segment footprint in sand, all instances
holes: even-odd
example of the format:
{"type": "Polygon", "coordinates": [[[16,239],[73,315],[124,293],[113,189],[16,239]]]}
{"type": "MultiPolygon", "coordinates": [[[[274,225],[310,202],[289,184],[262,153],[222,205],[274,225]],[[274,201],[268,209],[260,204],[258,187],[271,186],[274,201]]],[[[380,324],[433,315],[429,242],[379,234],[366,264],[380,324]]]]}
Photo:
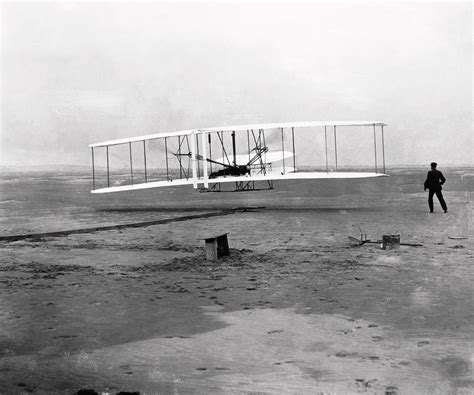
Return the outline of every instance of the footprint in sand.
{"type": "Polygon", "coordinates": [[[355,380],[357,384],[366,388],[371,388],[373,384],[374,384],[379,380],[375,379],[370,380],[362,379],[355,379],[355,380]]]}
{"type": "Polygon", "coordinates": [[[130,365],[126,364],[128,365],[122,365],[118,367],[122,370],[123,375],[124,374],[131,375],[134,373],[129,369],[131,369],[130,365]]]}
{"type": "Polygon", "coordinates": [[[429,341],[419,341],[417,344],[418,347],[422,347],[428,345],[429,343],[429,341]]]}
{"type": "Polygon", "coordinates": [[[278,365],[289,364],[293,364],[298,362],[302,362],[301,361],[293,360],[289,360],[287,361],[280,362],[276,362],[272,365],[278,365]]]}
{"type": "Polygon", "coordinates": [[[352,352],[352,353],[345,351],[341,351],[337,353],[336,352],[335,356],[340,358],[353,357],[357,355],[357,353],[352,352]]]}

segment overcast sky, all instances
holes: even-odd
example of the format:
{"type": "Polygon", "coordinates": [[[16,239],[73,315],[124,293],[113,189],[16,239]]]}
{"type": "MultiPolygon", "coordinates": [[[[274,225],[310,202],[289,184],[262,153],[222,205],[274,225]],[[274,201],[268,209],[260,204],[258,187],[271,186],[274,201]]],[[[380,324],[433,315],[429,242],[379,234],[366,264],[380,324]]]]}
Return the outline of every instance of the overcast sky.
{"type": "Polygon", "coordinates": [[[300,4],[244,3],[120,3],[110,2],[2,3],[2,106],[1,165],[90,164],[89,143],[123,137],[204,127],[263,122],[324,120],[378,120],[386,122],[386,164],[424,165],[434,160],[441,164],[473,164],[472,95],[472,6],[470,2],[396,3],[304,3],[300,4]]]}

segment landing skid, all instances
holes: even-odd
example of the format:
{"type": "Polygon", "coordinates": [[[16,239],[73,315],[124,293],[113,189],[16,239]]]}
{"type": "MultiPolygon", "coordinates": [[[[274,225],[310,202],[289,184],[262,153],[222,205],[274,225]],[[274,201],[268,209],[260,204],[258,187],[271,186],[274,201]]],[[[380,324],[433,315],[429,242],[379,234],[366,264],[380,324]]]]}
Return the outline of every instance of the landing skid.
{"type": "Polygon", "coordinates": [[[199,192],[221,192],[221,184],[219,183],[214,183],[214,184],[209,186],[208,188],[202,187],[199,190],[199,192]]]}
{"type": "Polygon", "coordinates": [[[266,181],[268,187],[264,188],[255,188],[255,181],[235,181],[235,189],[232,191],[227,191],[221,190],[221,183],[216,183],[211,185],[210,184],[208,188],[202,187],[198,190],[202,193],[205,192],[236,192],[251,191],[266,190],[270,190],[274,189],[273,182],[271,179],[266,181]]]}

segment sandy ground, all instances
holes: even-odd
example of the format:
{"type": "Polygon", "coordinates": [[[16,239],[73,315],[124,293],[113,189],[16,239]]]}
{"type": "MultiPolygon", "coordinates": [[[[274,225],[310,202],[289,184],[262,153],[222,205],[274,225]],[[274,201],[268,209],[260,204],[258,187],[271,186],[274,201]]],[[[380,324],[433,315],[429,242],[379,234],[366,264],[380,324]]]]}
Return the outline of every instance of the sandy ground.
{"type": "Polygon", "coordinates": [[[146,227],[1,244],[0,271],[0,393],[72,393],[85,387],[100,392],[138,391],[146,393],[207,393],[442,394],[470,394],[474,392],[472,353],[474,321],[472,312],[474,248],[472,219],[473,203],[465,193],[445,193],[450,209],[449,213],[427,214],[426,194],[396,195],[376,207],[286,210],[264,209],[218,217],[146,227]],[[359,227],[372,239],[380,239],[383,234],[401,232],[402,242],[421,243],[423,247],[405,247],[387,252],[376,245],[352,246],[347,235],[359,237],[359,227]],[[200,234],[229,232],[231,255],[216,262],[207,262],[200,234]]]}

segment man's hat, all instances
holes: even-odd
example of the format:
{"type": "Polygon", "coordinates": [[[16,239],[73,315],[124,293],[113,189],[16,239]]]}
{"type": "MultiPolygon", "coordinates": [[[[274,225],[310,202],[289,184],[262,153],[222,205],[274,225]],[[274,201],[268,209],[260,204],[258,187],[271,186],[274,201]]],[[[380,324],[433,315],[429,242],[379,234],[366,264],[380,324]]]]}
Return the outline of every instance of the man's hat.
{"type": "Polygon", "coordinates": [[[432,167],[436,167],[437,165],[437,163],[436,162],[432,162],[431,165],[432,167]]]}

